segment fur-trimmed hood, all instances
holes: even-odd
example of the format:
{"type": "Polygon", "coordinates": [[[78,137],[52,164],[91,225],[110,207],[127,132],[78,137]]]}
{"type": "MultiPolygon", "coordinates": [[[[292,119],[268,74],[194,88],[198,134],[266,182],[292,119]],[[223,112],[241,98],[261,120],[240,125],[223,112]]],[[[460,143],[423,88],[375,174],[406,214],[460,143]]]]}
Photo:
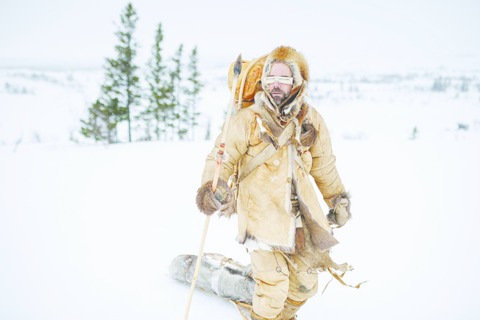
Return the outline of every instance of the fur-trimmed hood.
{"type": "Polygon", "coordinates": [[[280,46],[273,50],[267,57],[264,66],[261,81],[262,79],[262,88],[265,93],[266,97],[270,100],[272,105],[275,106],[275,111],[280,119],[284,122],[286,122],[297,115],[303,103],[303,101],[306,95],[307,84],[309,79],[309,68],[304,56],[293,48],[286,46],[280,46]],[[273,64],[278,62],[285,63],[291,69],[294,80],[291,92],[289,96],[281,105],[277,106],[269,93],[269,86],[265,84],[265,78],[270,74],[273,64]]]}

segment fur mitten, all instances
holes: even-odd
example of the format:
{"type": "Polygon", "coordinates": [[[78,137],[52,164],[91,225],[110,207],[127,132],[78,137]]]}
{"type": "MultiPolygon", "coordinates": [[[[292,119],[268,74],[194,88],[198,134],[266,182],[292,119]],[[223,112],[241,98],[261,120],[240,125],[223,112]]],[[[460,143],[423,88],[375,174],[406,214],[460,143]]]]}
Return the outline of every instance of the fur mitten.
{"type": "Polygon", "coordinates": [[[331,202],[333,208],[329,210],[327,217],[330,223],[339,227],[341,227],[346,224],[347,221],[351,218],[350,205],[350,196],[346,192],[341,194],[337,195],[333,198],[331,202]]]}
{"type": "Polygon", "coordinates": [[[217,211],[219,211],[219,214],[229,217],[235,212],[235,197],[233,192],[226,182],[219,178],[215,194],[212,190],[213,181],[208,181],[197,190],[196,202],[198,207],[200,211],[207,215],[211,215],[217,211]]]}

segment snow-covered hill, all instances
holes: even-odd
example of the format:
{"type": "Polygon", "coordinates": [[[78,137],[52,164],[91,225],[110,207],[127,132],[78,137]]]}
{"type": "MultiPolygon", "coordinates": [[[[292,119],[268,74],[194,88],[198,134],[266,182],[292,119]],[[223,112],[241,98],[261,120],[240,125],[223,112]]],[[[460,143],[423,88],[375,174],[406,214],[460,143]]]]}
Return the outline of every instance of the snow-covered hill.
{"type": "MultiPolygon", "coordinates": [[[[452,71],[440,70],[416,70],[394,73],[349,73],[329,74],[315,77],[310,84],[310,101],[327,119],[333,134],[346,139],[403,139],[429,137],[454,139],[480,135],[480,71],[452,71]]],[[[0,69],[0,144],[15,145],[26,143],[68,143],[72,141],[84,141],[79,133],[82,118],[86,118],[86,111],[99,94],[103,73],[102,69],[86,70],[0,69]]],[[[222,125],[229,96],[226,84],[226,72],[222,69],[209,71],[205,77],[205,86],[197,106],[201,113],[197,138],[203,140],[209,123],[214,134],[222,125]]]]}
{"type": "Polygon", "coordinates": [[[67,143],[78,138],[81,118],[85,116],[88,107],[98,94],[102,77],[101,70],[74,70],[12,69],[0,69],[0,143],[9,145],[31,143],[67,143]]]}

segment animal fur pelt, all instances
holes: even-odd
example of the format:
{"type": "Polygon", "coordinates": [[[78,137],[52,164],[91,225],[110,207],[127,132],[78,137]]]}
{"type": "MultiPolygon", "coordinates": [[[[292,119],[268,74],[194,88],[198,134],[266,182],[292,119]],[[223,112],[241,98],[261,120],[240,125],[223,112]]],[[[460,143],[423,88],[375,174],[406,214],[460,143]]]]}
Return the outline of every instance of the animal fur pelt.
{"type": "Polygon", "coordinates": [[[294,87],[303,85],[303,80],[308,81],[310,77],[308,64],[304,56],[299,52],[293,48],[288,46],[279,46],[272,51],[268,56],[265,63],[263,71],[263,75],[268,75],[270,71],[272,64],[276,62],[281,62],[285,63],[290,66],[293,74],[294,80],[294,87]]]}
{"type": "MultiPolygon", "coordinates": [[[[323,251],[327,250],[339,243],[337,239],[328,231],[321,227],[317,221],[315,221],[308,207],[301,197],[301,195],[297,194],[298,198],[299,207],[301,212],[307,229],[311,240],[314,246],[320,250],[323,251]]],[[[296,179],[293,179],[295,184],[296,179]]],[[[294,186],[295,190],[297,188],[294,186]]]]}
{"type": "Polygon", "coordinates": [[[301,133],[300,137],[300,141],[302,145],[302,146],[309,147],[313,146],[317,140],[318,132],[312,124],[304,122],[302,125],[301,133]]]}
{"type": "Polygon", "coordinates": [[[332,234],[320,226],[313,218],[308,210],[302,211],[306,227],[309,231],[312,243],[321,250],[326,250],[338,244],[338,240],[334,238],[332,234]]]}

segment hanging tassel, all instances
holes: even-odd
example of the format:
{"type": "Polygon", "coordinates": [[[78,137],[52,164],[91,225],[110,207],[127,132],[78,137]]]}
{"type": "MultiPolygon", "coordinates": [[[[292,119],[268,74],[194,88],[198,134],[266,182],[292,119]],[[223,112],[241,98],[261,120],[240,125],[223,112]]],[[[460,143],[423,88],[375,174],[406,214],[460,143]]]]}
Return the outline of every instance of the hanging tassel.
{"type": "Polygon", "coordinates": [[[346,273],[346,271],[340,274],[338,274],[334,271],[333,271],[331,267],[328,267],[327,269],[330,274],[332,275],[332,279],[326,284],[321,294],[323,295],[323,294],[326,290],[329,284],[335,279],[343,285],[346,286],[353,288],[359,289],[361,285],[367,282],[368,281],[365,281],[361,282],[356,285],[350,285],[346,283],[343,279],[343,278],[346,273]]]}

